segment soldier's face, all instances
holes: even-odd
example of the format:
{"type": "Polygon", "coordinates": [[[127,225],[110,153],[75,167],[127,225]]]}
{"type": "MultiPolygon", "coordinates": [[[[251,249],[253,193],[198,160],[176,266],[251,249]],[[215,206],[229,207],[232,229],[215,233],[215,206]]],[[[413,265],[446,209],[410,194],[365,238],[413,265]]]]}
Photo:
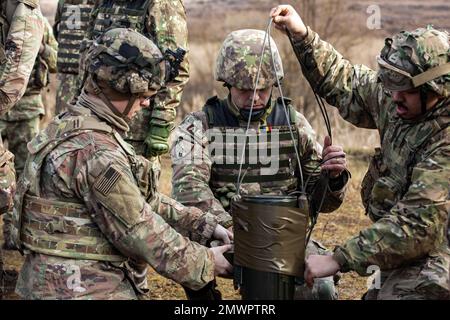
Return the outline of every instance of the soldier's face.
{"type": "MultiPolygon", "coordinates": [[[[232,100],[237,107],[241,109],[250,109],[251,107],[254,90],[242,90],[232,87],[230,91],[232,100]]],[[[254,102],[254,109],[257,110],[265,107],[267,104],[271,94],[271,88],[261,90],[257,90],[254,102]]]]}
{"type": "MultiPolygon", "coordinates": [[[[148,108],[150,105],[150,100],[152,96],[150,95],[148,96],[139,96],[134,102],[130,110],[126,116],[130,120],[134,117],[137,112],[144,108],[148,108]]],[[[124,112],[128,104],[128,100],[121,100],[117,101],[112,101],[112,102],[115,106],[119,112],[124,112]]]]}
{"type": "MultiPolygon", "coordinates": [[[[397,107],[396,111],[399,116],[404,119],[410,120],[419,117],[422,113],[422,109],[420,93],[419,89],[410,89],[412,90],[400,91],[391,91],[393,101],[396,103],[397,107]]],[[[438,102],[438,98],[436,94],[432,93],[428,93],[427,98],[426,109],[428,110],[432,108],[438,102]]]]}

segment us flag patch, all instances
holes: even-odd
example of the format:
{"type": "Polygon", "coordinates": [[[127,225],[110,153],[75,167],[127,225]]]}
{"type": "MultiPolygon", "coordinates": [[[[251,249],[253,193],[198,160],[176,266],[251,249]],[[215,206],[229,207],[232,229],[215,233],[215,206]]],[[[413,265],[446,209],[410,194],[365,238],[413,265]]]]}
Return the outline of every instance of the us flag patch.
{"type": "Polygon", "coordinates": [[[99,191],[102,195],[107,196],[110,192],[111,190],[121,178],[121,174],[114,168],[110,167],[105,173],[97,182],[95,186],[95,189],[99,191]]]}

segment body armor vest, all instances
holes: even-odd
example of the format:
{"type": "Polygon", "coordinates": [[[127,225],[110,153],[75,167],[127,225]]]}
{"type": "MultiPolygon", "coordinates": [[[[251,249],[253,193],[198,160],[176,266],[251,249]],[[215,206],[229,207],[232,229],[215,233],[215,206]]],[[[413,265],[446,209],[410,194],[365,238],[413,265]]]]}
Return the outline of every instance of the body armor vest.
{"type": "Polygon", "coordinates": [[[23,245],[26,249],[39,253],[67,258],[118,262],[126,260],[106,238],[91,218],[91,214],[84,204],[75,199],[65,199],[53,200],[42,198],[40,194],[40,179],[42,166],[48,154],[63,142],[80,134],[91,131],[97,131],[114,136],[116,140],[129,157],[133,167],[134,152],[130,146],[124,142],[119,133],[114,130],[108,125],[90,117],[82,116],[74,116],[53,121],[48,128],[29,145],[30,155],[15,198],[15,206],[13,212],[13,223],[17,230],[13,239],[15,245],[19,250],[23,245]]]}
{"type": "Polygon", "coordinates": [[[61,73],[78,74],[79,70],[80,46],[84,37],[89,22],[90,14],[94,4],[94,0],[65,0],[63,6],[61,17],[61,22],[59,26],[58,41],[59,45],[57,62],[58,66],[58,71],[61,73]]]}
{"type": "Polygon", "coordinates": [[[94,13],[96,17],[93,32],[93,39],[103,34],[108,28],[115,27],[130,28],[141,33],[150,39],[150,36],[146,30],[145,25],[145,21],[148,10],[152,0],[137,0],[133,1],[125,0],[106,0],[98,7],[94,13]]]}
{"type": "Polygon", "coordinates": [[[385,213],[390,211],[395,204],[405,195],[411,183],[411,179],[412,171],[416,163],[421,161],[428,155],[423,152],[427,146],[436,141],[449,125],[450,115],[450,104],[447,102],[440,107],[432,111],[431,114],[420,122],[410,123],[403,121],[397,117],[392,117],[389,121],[393,123],[387,127],[386,132],[382,135],[381,144],[382,148],[376,150],[362,184],[361,195],[366,212],[373,221],[380,219],[385,213]]]}
{"type": "MultiPolygon", "coordinates": [[[[294,143],[298,145],[298,133],[295,123],[295,111],[290,103],[290,99],[285,99],[290,119],[286,119],[282,102],[279,97],[267,119],[267,123],[264,128],[265,132],[248,132],[246,149],[241,176],[242,183],[259,183],[262,194],[286,194],[296,190],[298,181],[297,173],[298,169],[297,159],[295,153],[294,143]],[[264,174],[264,169],[268,170],[272,164],[263,164],[268,162],[261,158],[261,149],[267,160],[278,162],[278,171],[264,174]],[[289,129],[290,122],[294,138],[293,142],[289,129]]],[[[207,117],[209,128],[213,128],[214,141],[209,137],[210,154],[214,160],[212,165],[211,172],[210,186],[213,192],[227,184],[237,182],[239,167],[241,160],[245,134],[245,128],[240,127],[238,118],[232,114],[228,108],[226,100],[220,100],[215,97],[208,100],[203,110],[207,117]],[[218,139],[222,143],[217,143],[218,139]]]]}

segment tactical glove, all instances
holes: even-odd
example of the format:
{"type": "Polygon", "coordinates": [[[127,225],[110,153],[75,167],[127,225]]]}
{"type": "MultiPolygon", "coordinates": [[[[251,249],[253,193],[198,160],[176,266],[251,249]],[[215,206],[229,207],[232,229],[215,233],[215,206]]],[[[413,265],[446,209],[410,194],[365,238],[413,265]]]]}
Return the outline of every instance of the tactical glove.
{"type": "Polygon", "coordinates": [[[148,131],[147,136],[144,142],[145,154],[146,157],[154,156],[158,156],[164,154],[168,152],[169,148],[168,140],[170,132],[170,126],[160,126],[155,124],[151,124],[150,130],[148,131]]]}

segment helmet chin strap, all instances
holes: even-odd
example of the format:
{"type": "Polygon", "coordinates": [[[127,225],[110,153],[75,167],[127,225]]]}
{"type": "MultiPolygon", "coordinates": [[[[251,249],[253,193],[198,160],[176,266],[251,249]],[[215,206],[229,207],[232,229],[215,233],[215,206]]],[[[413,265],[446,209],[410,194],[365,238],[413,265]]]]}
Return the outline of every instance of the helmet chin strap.
{"type": "Polygon", "coordinates": [[[125,109],[123,112],[120,112],[114,105],[106,96],[102,90],[94,79],[90,79],[94,89],[94,94],[95,94],[100,97],[101,100],[112,110],[114,114],[122,118],[126,121],[128,120],[128,117],[127,117],[133,106],[133,105],[138,97],[138,95],[134,94],[132,96],[129,100],[125,109]]]}
{"type": "Polygon", "coordinates": [[[427,111],[427,92],[425,88],[421,86],[420,91],[421,108],[421,112],[423,116],[427,111]]]}
{"type": "Polygon", "coordinates": [[[129,117],[127,117],[133,106],[138,97],[138,95],[137,94],[133,94],[129,100],[127,105],[124,111],[123,112],[123,116],[125,119],[129,119],[129,117]]]}

